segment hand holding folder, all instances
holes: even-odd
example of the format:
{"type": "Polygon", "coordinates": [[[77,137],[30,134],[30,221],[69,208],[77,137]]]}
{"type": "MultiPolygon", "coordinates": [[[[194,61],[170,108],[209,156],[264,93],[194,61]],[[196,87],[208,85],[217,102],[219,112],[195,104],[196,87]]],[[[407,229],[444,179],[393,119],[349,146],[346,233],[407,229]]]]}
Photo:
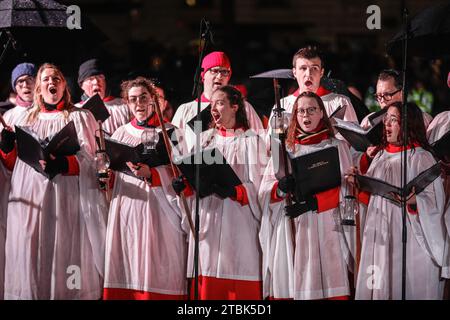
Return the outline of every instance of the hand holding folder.
{"type": "MultiPolygon", "coordinates": [[[[401,198],[402,188],[390,184],[382,180],[357,174],[355,175],[357,184],[360,189],[369,192],[369,193],[378,195],[390,200],[399,205],[399,199],[401,198]]],[[[438,177],[440,176],[441,172],[440,164],[436,163],[431,167],[421,173],[406,185],[406,191],[408,198],[415,194],[415,195],[419,194],[431,183],[438,177]]]]}
{"type": "Polygon", "coordinates": [[[191,153],[185,156],[174,159],[174,162],[186,178],[189,183],[199,194],[200,198],[203,198],[215,193],[219,194],[220,196],[227,197],[231,195],[231,191],[234,187],[242,184],[242,182],[217,148],[209,148],[201,151],[196,155],[195,153],[191,153]],[[195,181],[195,164],[198,160],[200,167],[200,186],[197,188],[195,181]],[[213,185],[217,185],[219,187],[213,187],[213,185]]]}
{"type": "Polygon", "coordinates": [[[74,123],[71,120],[64,128],[54,135],[43,140],[39,139],[36,134],[25,127],[16,126],[16,132],[18,157],[37,171],[51,180],[57,173],[53,172],[46,172],[41,165],[42,159],[46,162],[50,162],[56,158],[74,155],[80,150],[80,147],[74,123]]]}

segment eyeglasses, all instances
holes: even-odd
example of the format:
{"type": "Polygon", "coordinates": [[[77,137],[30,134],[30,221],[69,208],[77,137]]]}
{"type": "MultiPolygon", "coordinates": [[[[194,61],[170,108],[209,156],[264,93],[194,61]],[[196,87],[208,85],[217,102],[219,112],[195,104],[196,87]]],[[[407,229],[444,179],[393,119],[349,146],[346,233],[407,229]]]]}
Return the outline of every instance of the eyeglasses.
{"type": "Polygon", "coordinates": [[[226,77],[230,75],[231,71],[227,69],[210,69],[208,70],[212,73],[211,74],[215,76],[216,75],[219,73],[224,77],[226,77]]]}
{"type": "Polygon", "coordinates": [[[299,108],[298,109],[298,114],[303,117],[307,114],[309,115],[313,115],[317,110],[317,107],[309,107],[305,109],[299,108]]]}
{"type": "Polygon", "coordinates": [[[377,94],[374,95],[374,96],[377,101],[381,101],[383,98],[386,101],[390,101],[394,95],[402,90],[403,89],[399,89],[391,93],[377,94]]]}
{"type": "Polygon", "coordinates": [[[399,124],[400,122],[398,118],[394,116],[385,115],[383,118],[383,122],[385,125],[390,124],[391,126],[395,124],[399,124]]]}
{"type": "Polygon", "coordinates": [[[154,106],[155,104],[153,100],[147,95],[145,94],[143,94],[139,96],[132,96],[128,98],[129,103],[132,104],[137,104],[138,102],[144,105],[149,104],[150,106],[154,106]]]}

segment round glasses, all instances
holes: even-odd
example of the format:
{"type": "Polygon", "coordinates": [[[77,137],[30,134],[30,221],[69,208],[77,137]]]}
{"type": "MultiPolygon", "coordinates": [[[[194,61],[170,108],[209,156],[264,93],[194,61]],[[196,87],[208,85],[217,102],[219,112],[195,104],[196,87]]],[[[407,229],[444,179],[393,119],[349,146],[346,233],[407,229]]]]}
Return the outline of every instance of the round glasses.
{"type": "Polygon", "coordinates": [[[298,111],[297,111],[300,116],[304,117],[306,114],[310,116],[314,114],[317,110],[317,107],[309,107],[305,109],[301,108],[298,108],[298,111]]]}

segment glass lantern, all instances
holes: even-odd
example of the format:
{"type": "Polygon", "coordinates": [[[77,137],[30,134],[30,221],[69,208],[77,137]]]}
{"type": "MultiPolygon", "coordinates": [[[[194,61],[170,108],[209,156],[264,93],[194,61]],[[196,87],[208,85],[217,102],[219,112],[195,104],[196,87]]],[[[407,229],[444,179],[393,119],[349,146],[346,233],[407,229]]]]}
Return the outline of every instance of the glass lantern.
{"type": "Polygon", "coordinates": [[[141,143],[142,143],[144,147],[143,154],[150,154],[156,150],[156,146],[159,141],[159,135],[156,129],[157,128],[148,128],[144,129],[141,135],[141,143]]]}

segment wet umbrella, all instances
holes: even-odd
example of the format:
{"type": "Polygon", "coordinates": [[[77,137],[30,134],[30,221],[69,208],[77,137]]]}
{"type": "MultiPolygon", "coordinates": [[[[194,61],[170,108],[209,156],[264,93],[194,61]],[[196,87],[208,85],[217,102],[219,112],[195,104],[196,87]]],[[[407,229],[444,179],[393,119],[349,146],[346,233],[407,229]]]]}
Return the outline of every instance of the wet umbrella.
{"type": "Polygon", "coordinates": [[[80,25],[81,29],[69,29],[67,22],[72,12],[67,13],[67,6],[51,0],[2,0],[0,4],[0,40],[5,46],[2,58],[7,58],[8,50],[14,49],[20,57],[39,62],[50,61],[57,63],[62,63],[80,59],[87,51],[94,52],[100,44],[108,38],[85,16],[81,14],[80,25]]]}
{"type": "MultiPolygon", "coordinates": [[[[445,56],[450,56],[450,3],[434,5],[420,12],[416,16],[411,19],[410,24],[408,42],[408,54],[425,58],[435,58],[445,56]]],[[[400,55],[402,51],[402,44],[405,32],[403,30],[394,36],[387,46],[388,52],[393,55],[400,55]]]]}

